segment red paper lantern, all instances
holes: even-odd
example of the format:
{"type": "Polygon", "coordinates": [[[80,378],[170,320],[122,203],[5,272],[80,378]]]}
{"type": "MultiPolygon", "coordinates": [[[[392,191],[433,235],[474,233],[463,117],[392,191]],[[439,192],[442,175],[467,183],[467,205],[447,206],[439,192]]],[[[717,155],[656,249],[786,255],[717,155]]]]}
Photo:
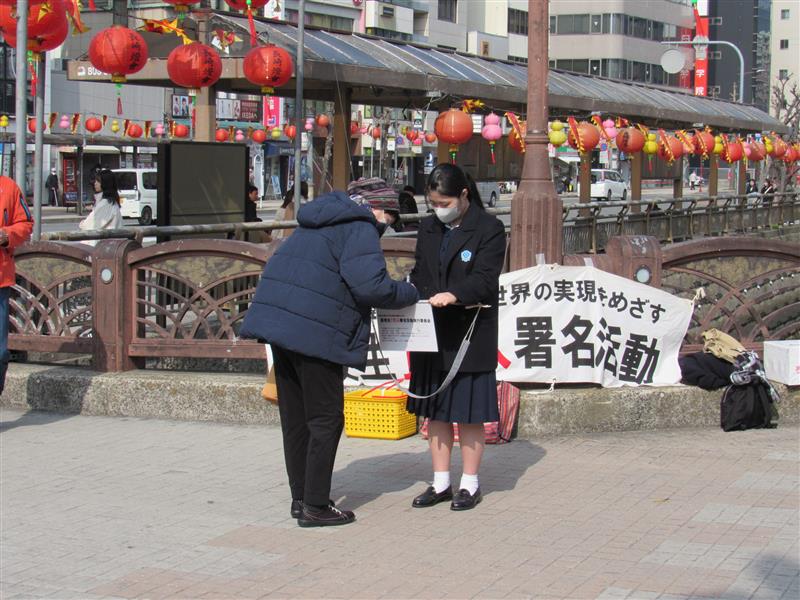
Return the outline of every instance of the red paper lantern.
{"type": "Polygon", "coordinates": [[[697,131],[692,138],[694,154],[706,158],[712,153],[715,145],[714,136],[708,131],[697,131]]]}
{"type": "Polygon", "coordinates": [[[435,134],[430,132],[427,132],[424,137],[426,142],[430,144],[436,142],[437,138],[435,134]]]}
{"type": "Polygon", "coordinates": [[[568,142],[570,146],[576,149],[581,153],[591,152],[596,147],[600,140],[600,133],[597,127],[586,121],[578,123],[572,116],[568,118],[569,127],[568,142]]]}
{"type": "Polygon", "coordinates": [[[629,127],[619,131],[616,137],[616,144],[618,149],[627,154],[639,152],[643,149],[645,142],[645,137],[640,129],[633,127],[629,127]]]}
{"type": "Polygon", "coordinates": [[[733,137],[732,141],[727,137],[729,136],[722,135],[723,148],[722,157],[725,162],[729,163],[733,163],[741,160],[744,154],[743,146],[738,138],[733,137]]]}
{"type": "Polygon", "coordinates": [[[406,137],[409,141],[414,142],[419,136],[419,132],[413,129],[409,129],[406,133],[406,137]]]}
{"type": "Polygon", "coordinates": [[[508,141],[510,148],[520,154],[525,154],[526,150],[526,147],[524,139],[526,127],[526,121],[520,121],[515,113],[511,112],[506,112],[505,115],[511,125],[511,130],[508,135],[508,141]]]}
{"type": "MultiPolygon", "coordinates": [[[[68,26],[65,0],[50,0],[46,2],[37,1],[29,5],[27,23],[27,49],[34,52],[42,52],[54,49],[61,45],[68,35],[68,26]]],[[[16,2],[6,2],[0,5],[0,31],[3,35],[7,44],[12,47],[16,47],[16,31],[17,17],[11,13],[16,11],[16,2]]]]}
{"type": "Polygon", "coordinates": [[[223,128],[218,128],[215,133],[215,138],[217,142],[226,142],[229,137],[229,133],[227,129],[223,128]]]}
{"type": "Polygon", "coordinates": [[[195,89],[213,85],[219,80],[222,70],[222,64],[219,55],[212,47],[196,42],[179,46],[171,51],[167,60],[167,71],[170,79],[180,87],[195,89]]]}
{"type": "Polygon", "coordinates": [[[135,31],[119,25],[115,25],[97,33],[90,42],[89,49],[89,59],[93,66],[103,72],[111,74],[111,81],[121,83],[126,81],[126,75],[140,71],[146,63],[148,58],[148,49],[143,37],[135,31]]]}
{"type": "Polygon", "coordinates": [[[772,140],[773,150],[772,156],[775,158],[782,158],[788,149],[788,145],[778,136],[774,136],[774,139],[772,140]]]}
{"type": "Polygon", "coordinates": [[[126,130],[126,135],[132,138],[138,138],[142,136],[143,130],[141,126],[135,123],[129,123],[129,124],[126,130]]]}
{"type": "Polygon", "coordinates": [[[31,118],[29,119],[28,120],[27,127],[30,133],[35,133],[37,128],[36,122],[35,119],[31,118]]]}
{"type": "Polygon", "coordinates": [[[291,78],[293,71],[293,64],[292,59],[288,52],[282,48],[271,44],[252,48],[245,57],[243,63],[243,69],[246,79],[252,83],[260,86],[263,94],[274,94],[274,87],[284,86],[291,78]]]}
{"type": "Polygon", "coordinates": [[[764,144],[756,141],[752,141],[754,142],[750,142],[750,151],[751,149],[749,160],[753,162],[757,162],[763,160],[766,156],[766,150],[764,144]]]}
{"type": "Polygon", "coordinates": [[[791,146],[787,146],[785,153],[783,154],[782,159],[785,163],[785,164],[789,165],[798,159],[797,153],[795,148],[791,146]]]}
{"type": "Polygon", "coordinates": [[[359,130],[359,125],[357,122],[353,121],[350,125],[350,130],[351,136],[357,134],[359,130]]]}
{"type": "Polygon", "coordinates": [[[188,137],[189,133],[189,127],[183,124],[177,124],[174,126],[174,130],[173,135],[178,138],[183,138],[188,137]]]}
{"type": "Polygon", "coordinates": [[[330,125],[330,118],[325,114],[321,114],[316,117],[316,122],[319,127],[326,128],[330,125]]]}
{"type": "Polygon", "coordinates": [[[376,140],[380,138],[381,136],[381,131],[380,127],[374,127],[371,131],[371,137],[376,140]]]}
{"type": "Polygon", "coordinates": [[[286,125],[284,132],[287,138],[288,138],[293,141],[296,136],[296,126],[292,125],[288,125],[287,127],[286,125]]]}
{"type": "Polygon", "coordinates": [[[96,133],[98,131],[102,128],[102,121],[95,117],[89,117],[85,122],[85,126],[86,130],[92,133],[96,133]]]}
{"type": "Polygon", "coordinates": [[[251,137],[255,143],[261,144],[266,141],[267,135],[265,131],[261,129],[257,129],[252,133],[251,137]]]}
{"type": "Polygon", "coordinates": [[[199,4],[202,0],[164,0],[164,2],[174,6],[177,13],[182,13],[188,12],[190,6],[195,4],[199,4]]]}
{"type": "Polygon", "coordinates": [[[464,143],[471,139],[473,132],[473,122],[470,116],[466,112],[452,108],[447,111],[440,113],[435,122],[435,131],[438,138],[446,143],[453,145],[464,143]]]}
{"type": "Polygon", "coordinates": [[[675,160],[683,155],[683,145],[679,139],[673,136],[668,136],[662,131],[659,139],[658,156],[669,163],[671,163],[675,160]]]}

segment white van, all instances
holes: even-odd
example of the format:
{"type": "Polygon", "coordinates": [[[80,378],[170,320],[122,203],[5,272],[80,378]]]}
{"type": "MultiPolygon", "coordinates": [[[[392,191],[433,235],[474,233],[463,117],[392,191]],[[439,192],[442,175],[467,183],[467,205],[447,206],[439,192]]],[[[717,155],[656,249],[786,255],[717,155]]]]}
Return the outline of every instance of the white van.
{"type": "Polygon", "coordinates": [[[490,207],[495,207],[500,197],[501,191],[498,182],[494,181],[476,181],[476,185],[482,201],[485,206],[490,207]]]}
{"type": "Polygon", "coordinates": [[[136,218],[141,225],[150,225],[157,216],[157,171],[153,169],[114,169],[121,202],[121,210],[123,218],[136,218]]]}

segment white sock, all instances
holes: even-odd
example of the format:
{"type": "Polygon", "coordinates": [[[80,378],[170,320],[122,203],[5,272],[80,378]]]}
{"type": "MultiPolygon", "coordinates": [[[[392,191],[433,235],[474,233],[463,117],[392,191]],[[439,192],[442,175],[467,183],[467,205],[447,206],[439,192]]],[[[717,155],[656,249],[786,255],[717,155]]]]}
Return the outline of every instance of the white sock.
{"type": "Polygon", "coordinates": [[[459,489],[465,489],[472,495],[474,495],[478,489],[479,485],[478,476],[477,474],[472,475],[464,473],[461,478],[459,489]]]}
{"type": "Polygon", "coordinates": [[[434,472],[433,486],[437,494],[443,492],[451,486],[450,473],[448,470],[443,472],[434,472]]]}

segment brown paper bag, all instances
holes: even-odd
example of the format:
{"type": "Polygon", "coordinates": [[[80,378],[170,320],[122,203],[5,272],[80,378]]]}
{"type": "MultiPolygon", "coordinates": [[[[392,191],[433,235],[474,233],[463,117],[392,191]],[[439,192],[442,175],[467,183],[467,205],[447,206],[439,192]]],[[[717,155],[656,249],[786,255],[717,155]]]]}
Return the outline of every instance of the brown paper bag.
{"type": "Polygon", "coordinates": [[[272,403],[277,404],[278,402],[278,395],[275,377],[274,364],[269,370],[266,381],[261,391],[261,395],[263,399],[272,403]]]}

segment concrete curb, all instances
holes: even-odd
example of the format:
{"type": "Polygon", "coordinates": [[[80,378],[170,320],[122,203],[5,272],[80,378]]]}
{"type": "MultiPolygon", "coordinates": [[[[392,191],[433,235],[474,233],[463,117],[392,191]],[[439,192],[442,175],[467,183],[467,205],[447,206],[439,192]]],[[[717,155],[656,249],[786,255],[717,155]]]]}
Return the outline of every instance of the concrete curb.
{"type": "MultiPolygon", "coordinates": [[[[249,374],[181,372],[148,370],[119,373],[99,373],[85,368],[21,363],[12,363],[9,368],[5,389],[0,406],[78,414],[275,425],[279,424],[278,408],[260,398],[263,376],[249,374]]],[[[517,437],[528,438],[544,435],[596,432],[655,430],[694,427],[718,427],[721,390],[709,392],[691,386],[671,386],[655,388],[573,388],[550,391],[523,390],[522,394],[517,437]]],[[[800,389],[778,385],[781,396],[779,425],[800,423],[800,389]]]]}

